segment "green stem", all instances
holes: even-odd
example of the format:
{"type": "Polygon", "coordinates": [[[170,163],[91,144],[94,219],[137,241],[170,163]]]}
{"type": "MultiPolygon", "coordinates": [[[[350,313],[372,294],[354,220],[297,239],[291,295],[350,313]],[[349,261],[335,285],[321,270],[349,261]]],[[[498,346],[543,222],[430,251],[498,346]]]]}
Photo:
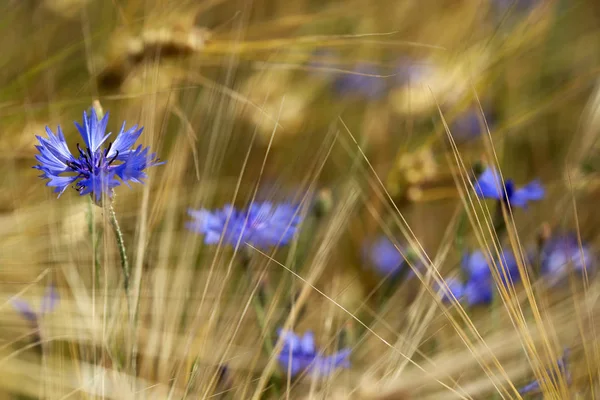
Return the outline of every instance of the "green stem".
{"type": "MultiPolygon", "coordinates": [[[[267,357],[273,357],[274,345],[271,334],[267,325],[265,310],[266,294],[264,289],[262,286],[263,282],[258,282],[258,292],[252,298],[252,303],[261,332],[265,337],[263,341],[263,349],[267,357]]],[[[274,370],[271,379],[273,385],[271,386],[276,398],[280,398],[280,386],[282,381],[282,376],[278,370],[274,370]]],[[[250,257],[247,255],[243,255],[242,260],[242,266],[252,282],[252,275],[249,267],[250,261],[250,257]]]]}
{"type": "Polygon", "coordinates": [[[128,260],[122,232],[115,213],[112,203],[108,207],[109,212],[109,216],[110,222],[115,234],[119,251],[121,263],[121,267],[123,272],[124,280],[124,287],[127,297],[129,294],[129,285],[130,273],[128,260]]]}

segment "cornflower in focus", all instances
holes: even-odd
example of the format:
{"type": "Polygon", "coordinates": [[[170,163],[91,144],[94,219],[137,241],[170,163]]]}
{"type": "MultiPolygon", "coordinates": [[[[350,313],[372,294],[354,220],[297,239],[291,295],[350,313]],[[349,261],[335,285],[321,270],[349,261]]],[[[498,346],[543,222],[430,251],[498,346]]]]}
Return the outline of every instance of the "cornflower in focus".
{"type": "Polygon", "coordinates": [[[578,274],[583,274],[585,270],[589,271],[592,266],[594,261],[593,256],[588,246],[584,243],[580,246],[576,234],[565,234],[553,237],[544,244],[541,254],[541,263],[542,273],[549,279],[551,284],[556,283],[567,277],[570,271],[572,271],[578,274]]]}
{"type": "Polygon", "coordinates": [[[503,183],[500,175],[494,167],[488,167],[477,179],[474,185],[477,195],[482,198],[486,198],[498,200],[515,207],[526,208],[528,202],[531,201],[541,200],[544,196],[545,192],[539,181],[535,180],[518,189],[510,178],[503,183]]]}
{"type": "Polygon", "coordinates": [[[238,242],[242,244],[246,242],[258,248],[264,248],[288,244],[294,236],[301,221],[298,208],[289,204],[273,204],[269,202],[253,203],[247,210],[238,210],[233,206],[229,204],[219,210],[211,211],[204,209],[197,210],[189,209],[188,213],[193,219],[186,223],[186,227],[192,231],[204,235],[204,242],[209,245],[218,244],[222,236],[224,244],[235,246],[238,242]]]}
{"type": "Polygon", "coordinates": [[[279,329],[278,334],[283,342],[283,346],[282,350],[278,356],[279,365],[292,376],[305,371],[320,377],[324,377],[330,374],[337,368],[350,368],[349,356],[352,350],[348,349],[344,349],[329,356],[321,355],[316,349],[314,341],[314,334],[308,330],[302,337],[291,332],[279,329]]]}
{"type": "Polygon", "coordinates": [[[83,117],[83,125],[75,124],[84,142],[84,149],[77,142],[78,156],[74,156],[69,149],[60,126],[55,135],[50,128],[46,127],[47,138],[36,136],[40,144],[36,146],[39,152],[36,158],[40,164],[33,167],[43,172],[40,178],[49,179],[47,186],[53,187],[59,198],[69,185],[76,183],[75,189],[82,195],[91,194],[96,203],[100,202],[103,194],[112,197],[112,189],[118,186],[122,182],[129,186],[127,182],[136,182],[141,183],[147,176],[144,170],[149,167],[162,164],[154,153],[150,154],[148,147],[144,148],[140,145],[136,148],[132,147],[142,133],[143,128],[139,128],[135,125],[126,131],[124,122],[117,137],[104,148],[102,146],[112,133],[105,134],[108,118],[108,112],[100,121],[94,109],[89,116],[84,110],[83,117]]]}

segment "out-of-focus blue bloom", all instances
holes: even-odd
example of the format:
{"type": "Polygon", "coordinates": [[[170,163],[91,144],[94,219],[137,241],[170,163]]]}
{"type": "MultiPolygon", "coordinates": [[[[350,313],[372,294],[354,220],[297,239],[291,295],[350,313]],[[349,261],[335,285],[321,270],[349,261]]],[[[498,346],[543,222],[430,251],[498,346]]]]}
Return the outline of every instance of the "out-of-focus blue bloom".
{"type": "Polygon", "coordinates": [[[509,179],[505,181],[503,185],[499,174],[496,169],[492,167],[488,167],[478,178],[474,185],[477,195],[482,198],[487,198],[494,199],[508,203],[513,207],[518,207],[525,208],[529,201],[541,200],[544,196],[544,190],[539,180],[535,180],[520,188],[516,189],[513,181],[509,179]]]}
{"type": "Polygon", "coordinates": [[[333,83],[334,91],[341,96],[345,95],[363,97],[367,99],[373,100],[381,98],[386,95],[388,86],[385,78],[380,76],[382,73],[375,65],[362,63],[355,66],[352,73],[343,73],[338,76],[333,83]]]}
{"type": "Polygon", "coordinates": [[[205,209],[195,210],[191,209],[187,212],[193,219],[186,223],[187,228],[197,233],[204,235],[204,242],[209,245],[218,244],[222,236],[224,244],[235,246],[239,241],[242,245],[246,242],[258,248],[264,248],[288,244],[295,234],[301,219],[297,206],[293,206],[289,204],[273,204],[269,202],[253,203],[247,210],[241,211],[229,204],[224,206],[221,210],[211,211],[205,209]]]}
{"type": "MultiPolygon", "coordinates": [[[[559,374],[562,375],[568,386],[571,382],[571,376],[567,368],[567,358],[569,354],[569,350],[565,349],[561,358],[557,362],[557,366],[559,374]]],[[[519,389],[520,395],[536,393],[541,391],[539,380],[535,380],[530,383],[526,385],[519,389]]],[[[556,369],[551,369],[547,371],[550,376],[550,382],[554,382],[554,384],[557,384],[559,380],[556,373],[556,369]]]]}
{"type": "Polygon", "coordinates": [[[371,243],[364,247],[364,254],[366,261],[372,265],[380,274],[387,276],[395,276],[401,269],[404,266],[405,260],[401,254],[391,241],[385,236],[381,236],[371,243]]]}
{"type": "Polygon", "coordinates": [[[482,251],[477,250],[469,254],[464,254],[462,262],[462,267],[468,277],[464,287],[464,293],[467,303],[471,306],[491,303],[493,296],[493,281],[486,258],[482,251]]]}
{"type": "Polygon", "coordinates": [[[479,250],[477,250],[469,254],[467,253],[463,255],[462,264],[463,269],[467,274],[469,280],[478,280],[485,279],[489,278],[490,274],[488,263],[483,252],[479,250]]]}
{"type": "Polygon", "coordinates": [[[593,267],[594,259],[592,252],[584,242],[580,248],[578,239],[575,234],[567,234],[563,235],[559,235],[547,241],[542,248],[541,259],[542,273],[551,278],[553,282],[559,281],[568,276],[570,269],[576,273],[582,274],[585,270],[589,271],[593,267]]]}
{"type": "Polygon", "coordinates": [[[31,305],[25,300],[18,298],[13,298],[11,301],[13,308],[22,316],[32,324],[37,325],[38,321],[38,318],[54,310],[59,300],[59,294],[55,287],[51,284],[46,289],[46,291],[43,297],[39,311],[35,311],[31,305]]]}
{"type": "MultiPolygon", "coordinates": [[[[505,286],[509,286],[509,282],[513,284],[518,283],[521,279],[517,260],[513,251],[509,250],[503,250],[501,254],[501,258],[496,264],[498,268],[502,268],[498,272],[501,280],[505,286]]],[[[524,256],[525,258],[525,263],[528,264],[533,261],[533,254],[530,252],[525,252],[524,256]]]]}
{"type": "Polygon", "coordinates": [[[33,167],[43,172],[40,178],[49,179],[47,186],[54,187],[54,191],[60,196],[70,184],[76,183],[75,189],[82,195],[91,194],[96,202],[100,202],[103,193],[111,197],[112,189],[121,183],[136,182],[140,183],[146,176],[144,170],[148,167],[161,164],[155,154],[149,154],[149,147],[143,148],[141,144],[136,148],[132,148],[144,129],[135,126],[125,131],[125,122],[115,140],[103,148],[102,146],[112,133],[105,134],[108,120],[108,112],[100,121],[93,109],[91,114],[83,113],[83,125],[74,122],[84,142],[83,148],[77,143],[78,155],[74,156],[69,149],[60,126],[55,134],[46,126],[47,138],[36,136],[40,144],[36,146],[39,152],[36,158],[40,164],[33,167]]]}
{"type": "Polygon", "coordinates": [[[314,334],[308,330],[303,336],[296,335],[292,332],[279,329],[278,334],[283,343],[283,347],[281,352],[278,356],[278,360],[281,367],[285,372],[289,371],[290,376],[294,376],[305,371],[311,375],[315,375],[319,377],[325,377],[338,368],[350,368],[350,363],[349,358],[351,351],[350,349],[344,349],[329,356],[322,355],[316,349],[314,341],[314,334]]]}
{"type": "Polygon", "coordinates": [[[454,301],[453,297],[460,301],[463,296],[464,296],[465,292],[465,286],[458,278],[449,278],[445,280],[445,285],[440,285],[439,290],[441,293],[442,301],[449,302],[454,301]]]}
{"type": "MultiPolygon", "coordinates": [[[[480,121],[481,117],[481,110],[477,107],[471,107],[460,114],[450,123],[450,131],[455,141],[462,142],[477,138],[483,134],[487,134],[485,127],[480,121]]],[[[494,115],[492,111],[485,109],[484,114],[485,120],[490,127],[494,122],[494,115]]]]}
{"type": "MultiPolygon", "coordinates": [[[[483,252],[479,250],[464,255],[462,261],[462,268],[466,277],[464,285],[457,279],[450,279],[445,281],[456,298],[464,297],[468,305],[472,306],[479,305],[490,304],[493,299],[493,292],[496,286],[494,279],[487,261],[483,252]],[[449,286],[451,281],[453,286],[449,286]]],[[[502,250],[500,261],[496,261],[495,265],[499,270],[498,272],[502,283],[507,287],[509,283],[514,284],[520,281],[520,276],[517,261],[512,251],[506,250],[502,250]]],[[[447,301],[451,298],[447,296],[442,299],[447,301]]]]}

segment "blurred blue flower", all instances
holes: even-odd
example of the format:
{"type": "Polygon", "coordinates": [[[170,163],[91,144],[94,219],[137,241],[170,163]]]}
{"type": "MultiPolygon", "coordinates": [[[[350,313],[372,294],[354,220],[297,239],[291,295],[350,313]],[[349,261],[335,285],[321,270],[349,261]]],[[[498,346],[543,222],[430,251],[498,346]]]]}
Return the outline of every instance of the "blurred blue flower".
{"type": "MultiPolygon", "coordinates": [[[[558,371],[563,377],[569,386],[571,382],[571,376],[567,368],[567,358],[569,354],[569,350],[565,349],[561,358],[557,362],[557,367],[558,371]]],[[[535,380],[530,383],[526,385],[519,389],[519,393],[522,395],[527,394],[537,393],[541,391],[539,380],[535,380]]],[[[551,379],[549,383],[556,385],[559,380],[555,369],[549,369],[547,372],[551,379]]]]}
{"type": "Polygon", "coordinates": [[[518,207],[525,208],[529,201],[541,200],[544,196],[544,190],[539,181],[535,180],[520,188],[516,189],[513,181],[509,179],[505,181],[503,186],[500,175],[494,167],[488,167],[478,178],[474,185],[477,195],[482,198],[487,198],[494,199],[508,203],[513,207],[518,207]]]}
{"type": "MultiPolygon", "coordinates": [[[[473,306],[477,305],[490,304],[493,299],[493,292],[496,285],[488,263],[483,252],[478,250],[471,253],[467,253],[463,256],[461,264],[466,278],[464,285],[456,278],[447,279],[446,282],[452,292],[457,299],[464,297],[468,305],[473,306]]],[[[508,250],[503,250],[501,254],[501,261],[496,261],[495,266],[500,269],[498,272],[502,282],[506,287],[510,281],[513,284],[517,283],[521,278],[519,273],[517,261],[512,251],[508,250]]],[[[444,295],[443,300],[449,301],[451,297],[444,295]]],[[[529,254],[527,262],[531,262],[529,254]]]]}
{"type": "Polygon", "coordinates": [[[387,94],[387,87],[386,78],[379,76],[383,74],[375,65],[364,63],[360,63],[355,66],[352,72],[344,73],[337,76],[333,83],[334,92],[341,96],[345,95],[362,97],[367,99],[374,100],[381,98],[387,94]]]}
{"type": "Polygon", "coordinates": [[[439,287],[438,291],[440,291],[442,296],[442,301],[449,302],[453,302],[453,297],[460,301],[465,293],[465,285],[457,278],[453,277],[445,280],[445,285],[438,285],[439,287]]]}
{"type": "Polygon", "coordinates": [[[46,289],[45,293],[42,299],[39,311],[35,311],[31,305],[25,300],[18,298],[13,298],[11,301],[12,306],[18,313],[32,324],[37,325],[38,321],[38,318],[54,310],[59,300],[59,295],[54,285],[50,284],[46,289]]]}
{"type": "Polygon", "coordinates": [[[351,351],[350,349],[344,349],[329,356],[322,355],[316,349],[314,341],[314,334],[309,331],[302,336],[297,335],[292,332],[278,329],[278,335],[283,342],[283,346],[282,350],[278,356],[279,363],[282,369],[289,372],[292,377],[304,371],[312,375],[313,374],[320,377],[324,377],[330,374],[337,368],[350,368],[350,363],[349,358],[351,351]]]}
{"type": "Polygon", "coordinates": [[[209,245],[218,244],[222,236],[224,244],[235,246],[239,241],[242,245],[246,242],[258,248],[263,248],[288,244],[294,236],[301,221],[297,206],[293,206],[289,204],[273,204],[269,202],[253,203],[247,210],[241,211],[229,204],[224,206],[221,210],[211,211],[205,209],[195,210],[191,209],[187,212],[193,219],[186,223],[187,228],[197,233],[204,235],[204,242],[209,245]]]}
{"type": "Polygon", "coordinates": [[[82,195],[91,194],[96,202],[100,202],[103,193],[111,197],[112,189],[120,185],[120,181],[128,185],[128,181],[141,183],[142,179],[146,178],[145,169],[151,166],[164,164],[157,159],[156,154],[149,154],[149,147],[143,148],[141,144],[136,148],[132,148],[144,129],[134,126],[126,131],[124,122],[114,142],[109,143],[105,149],[101,147],[112,133],[105,134],[108,118],[108,112],[100,121],[93,109],[89,117],[84,110],[83,117],[83,125],[74,122],[84,142],[84,149],[77,144],[78,154],[77,158],[70,152],[60,126],[57,129],[57,134],[53,133],[50,128],[46,127],[47,138],[36,136],[40,144],[36,146],[39,152],[36,158],[40,164],[33,167],[43,172],[40,178],[49,179],[47,186],[53,187],[59,198],[69,185],[76,183],[75,189],[82,195]]]}
{"type": "Polygon", "coordinates": [[[404,265],[405,259],[391,241],[385,236],[381,236],[372,243],[367,244],[364,248],[364,257],[380,274],[387,276],[393,276],[397,274],[404,265]]]}
{"type": "Polygon", "coordinates": [[[547,241],[542,248],[541,257],[541,263],[542,273],[549,277],[555,282],[559,281],[567,277],[571,268],[574,273],[582,274],[585,270],[589,271],[593,266],[594,262],[594,258],[589,246],[582,242],[581,248],[576,234],[565,234],[563,235],[558,235],[547,241]]]}
{"type": "MultiPolygon", "coordinates": [[[[477,107],[471,107],[460,114],[450,122],[450,131],[455,141],[462,142],[477,138],[483,134],[487,134],[485,127],[480,121],[481,117],[481,110],[477,107]]],[[[494,123],[494,115],[489,106],[484,109],[484,118],[489,127],[494,123]]]]}

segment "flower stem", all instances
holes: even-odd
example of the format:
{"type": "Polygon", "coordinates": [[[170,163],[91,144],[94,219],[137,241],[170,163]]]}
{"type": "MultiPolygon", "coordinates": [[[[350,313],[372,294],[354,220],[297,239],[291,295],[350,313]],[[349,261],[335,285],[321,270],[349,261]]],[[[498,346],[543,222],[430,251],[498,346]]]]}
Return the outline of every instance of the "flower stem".
{"type": "Polygon", "coordinates": [[[109,212],[109,216],[110,222],[115,234],[119,251],[121,263],[121,267],[123,272],[124,280],[124,287],[127,297],[129,293],[129,284],[130,274],[129,265],[126,252],[123,236],[120,226],[116,217],[116,214],[112,202],[108,208],[109,212]]]}

